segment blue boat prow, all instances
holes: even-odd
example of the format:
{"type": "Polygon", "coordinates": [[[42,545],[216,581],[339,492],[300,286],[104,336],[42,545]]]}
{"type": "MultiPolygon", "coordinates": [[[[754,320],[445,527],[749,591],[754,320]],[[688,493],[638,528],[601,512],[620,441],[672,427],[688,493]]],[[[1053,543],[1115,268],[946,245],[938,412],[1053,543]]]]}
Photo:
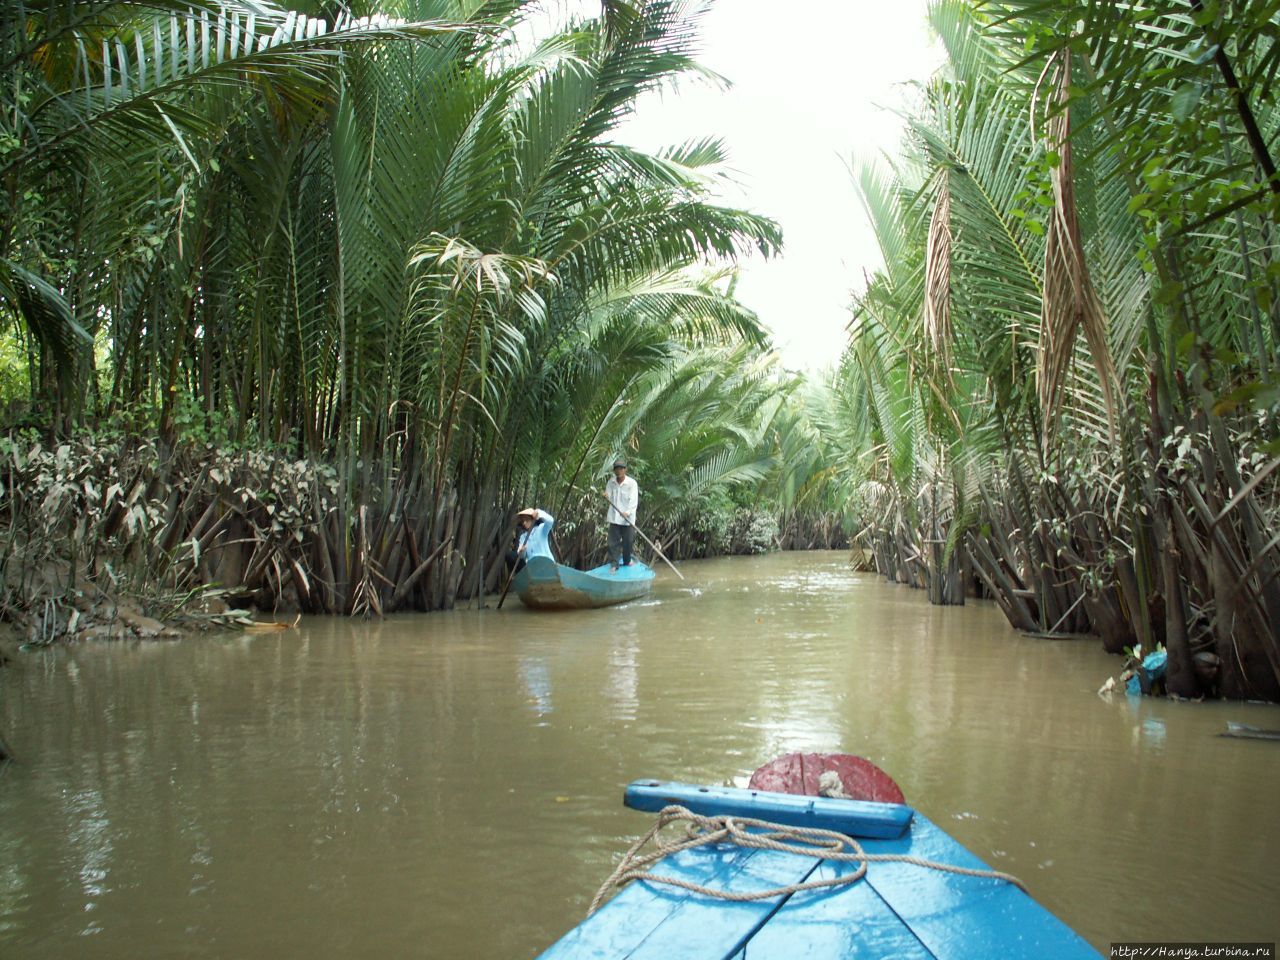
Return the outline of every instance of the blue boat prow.
{"type": "MultiPolygon", "coordinates": [[[[1099,958],[1088,943],[1018,887],[1001,879],[954,874],[900,861],[872,861],[863,879],[845,885],[756,901],[727,901],[661,884],[635,881],[541,955],[541,960],[669,960],[792,960],[796,958],[912,958],[916,960],[986,960],[990,958],[1099,958]]],[[[735,816],[842,831],[856,838],[866,853],[904,855],[980,870],[989,867],[922,815],[906,806],[654,781],[636,781],[627,788],[625,802],[639,810],[658,810],[672,802],[704,816],[735,816]]],[[[722,844],[698,847],[667,856],[652,868],[653,872],[716,889],[751,892],[848,875],[857,865],[790,853],[722,844]]]]}
{"type": "Polygon", "coordinates": [[[647,595],[651,590],[655,575],[651,568],[637,560],[612,572],[608,563],[588,571],[581,571],[556,563],[548,557],[533,557],[515,576],[512,586],[525,606],[543,609],[577,609],[599,607],[622,603],[647,595]]]}

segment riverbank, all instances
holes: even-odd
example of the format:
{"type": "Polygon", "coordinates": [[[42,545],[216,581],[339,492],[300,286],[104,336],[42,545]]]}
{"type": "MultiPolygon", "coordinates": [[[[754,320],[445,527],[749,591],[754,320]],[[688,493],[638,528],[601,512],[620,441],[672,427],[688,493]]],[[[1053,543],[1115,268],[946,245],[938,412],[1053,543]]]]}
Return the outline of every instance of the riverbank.
{"type": "Polygon", "coordinates": [[[845,750],[867,756],[895,776],[911,802],[993,866],[1021,877],[1037,898],[1102,950],[1113,940],[1274,940],[1276,881],[1265,838],[1279,826],[1271,799],[1280,787],[1274,744],[1218,738],[1228,720],[1280,728],[1280,707],[1224,702],[1196,705],[1095,695],[1098,679],[1117,664],[1093,642],[1034,640],[1015,633],[992,603],[933,608],[924,594],[851,572],[841,551],[688,562],[685,583],[660,575],[653,601],[559,617],[506,607],[376,619],[304,618],[298,630],[268,635],[211,634],[193,642],[77,645],[26,655],[0,673],[0,727],[22,760],[0,780],[0,860],[8,865],[0,905],[0,951],[39,960],[69,953],[263,957],[304,954],[318,958],[367,956],[532,957],[577,921],[616,857],[649,823],[619,804],[620,786],[636,777],[663,776],[698,782],[742,782],[757,765],[786,750],[845,750]]]}
{"type": "MultiPolygon", "coordinates": [[[[323,461],[292,458],[279,451],[237,449],[187,441],[178,445],[88,434],[48,446],[34,439],[0,438],[0,522],[0,619],[14,623],[26,643],[45,644],[64,639],[172,638],[175,630],[235,622],[252,609],[283,617],[300,613],[373,615],[445,609],[499,591],[516,501],[500,503],[492,490],[467,496],[452,488],[443,495],[446,511],[411,466],[365,464],[354,478],[323,461]]],[[[781,523],[768,509],[746,508],[723,496],[696,509],[691,520],[647,509],[645,527],[672,558],[767,551],[778,546],[838,545],[843,536],[831,518],[789,511],[781,523]]],[[[554,546],[565,564],[592,566],[604,555],[605,533],[600,504],[590,491],[573,489],[550,507],[557,517],[554,546]]]]}

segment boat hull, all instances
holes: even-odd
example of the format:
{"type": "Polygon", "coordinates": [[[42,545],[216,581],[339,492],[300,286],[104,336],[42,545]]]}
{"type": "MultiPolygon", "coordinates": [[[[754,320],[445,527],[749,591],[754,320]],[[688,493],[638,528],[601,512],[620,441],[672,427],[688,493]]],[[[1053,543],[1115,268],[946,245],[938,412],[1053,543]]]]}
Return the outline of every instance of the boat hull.
{"type": "Polygon", "coordinates": [[[979,875],[991,868],[920,813],[905,805],[655,781],[636,781],[626,789],[625,805],[651,813],[676,804],[700,816],[757,819],[790,827],[832,830],[854,838],[866,854],[883,855],[863,863],[821,858],[815,853],[751,847],[725,842],[679,850],[646,867],[652,875],[669,878],[686,888],[642,880],[630,884],[542,954],[539,960],[617,960],[676,957],[714,957],[729,960],[794,960],[798,958],[871,958],[875,960],[1043,960],[1101,960],[1098,951],[1017,886],[1000,877],[979,875]],[[720,899],[697,891],[700,887],[746,897],[781,890],[761,899],[720,899]],[[804,883],[827,883],[847,877],[849,884],[806,890],[787,889],[804,883]],[[960,872],[932,869],[920,861],[950,866],[960,872]]]}
{"type": "Polygon", "coordinates": [[[602,607],[623,603],[648,595],[653,587],[654,571],[638,561],[611,573],[607,564],[588,571],[581,571],[558,564],[546,557],[534,557],[516,575],[512,587],[524,605],[536,609],[581,609],[602,607]]]}

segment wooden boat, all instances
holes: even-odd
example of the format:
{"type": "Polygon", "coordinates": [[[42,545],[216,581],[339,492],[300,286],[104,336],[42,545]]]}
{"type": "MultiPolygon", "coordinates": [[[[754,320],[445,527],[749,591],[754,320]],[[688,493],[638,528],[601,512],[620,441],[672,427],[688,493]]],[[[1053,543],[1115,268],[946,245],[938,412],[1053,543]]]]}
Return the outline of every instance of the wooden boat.
{"type": "MultiPolygon", "coordinates": [[[[761,893],[795,885],[850,877],[865,863],[866,874],[842,885],[776,893],[765,899],[732,901],[650,879],[636,879],[545,952],[539,960],[566,960],[585,957],[639,960],[675,957],[713,960],[789,960],[793,958],[917,958],[921,960],[976,960],[990,958],[1099,958],[1091,946],[1008,878],[955,873],[901,859],[852,862],[815,847],[812,855],[720,842],[672,851],[647,869],[651,875],[736,894],[761,893]]],[[[906,804],[795,795],[788,793],[641,780],[628,785],[623,802],[634,810],[670,812],[672,804],[707,817],[753,818],[789,827],[830,829],[855,840],[862,853],[916,858],[982,873],[990,868],[940,828],[906,804]]]]}
{"type": "Polygon", "coordinates": [[[1217,735],[1221,737],[1280,741],[1280,730],[1274,730],[1262,729],[1252,725],[1228,721],[1226,725],[1228,730],[1217,735]]]}
{"type": "Polygon", "coordinates": [[[612,572],[607,564],[588,571],[581,571],[556,563],[547,557],[533,557],[515,576],[512,585],[524,606],[542,609],[575,609],[601,607],[626,602],[647,595],[651,590],[655,574],[651,568],[637,560],[612,572]]]}

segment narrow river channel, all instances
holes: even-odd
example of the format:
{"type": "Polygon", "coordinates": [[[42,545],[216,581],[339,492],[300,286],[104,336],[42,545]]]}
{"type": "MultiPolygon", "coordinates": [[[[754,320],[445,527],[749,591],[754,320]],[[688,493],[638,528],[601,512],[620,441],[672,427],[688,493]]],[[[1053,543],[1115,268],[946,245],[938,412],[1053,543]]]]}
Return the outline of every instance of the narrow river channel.
{"type": "Polygon", "coordinates": [[[622,785],[640,776],[742,785],[755,767],[787,750],[847,751],[870,757],[893,775],[914,804],[992,865],[1022,877],[1036,897],[1104,951],[1109,940],[1275,940],[1279,934],[1280,744],[1217,738],[1228,720],[1280,729],[1280,708],[1246,704],[1179,704],[1094,694],[1119,664],[1091,641],[1044,641],[1017,636],[991,604],[932,609],[923,595],[847,569],[843,554],[821,552],[686,563],[687,583],[661,575],[654,599],[611,610],[553,614],[506,607],[367,622],[315,619],[281,635],[209,635],[173,643],[94,645],[23,655],[0,672],[0,726],[21,762],[0,773],[0,954],[7,959],[82,957],[531,958],[579,920],[597,885],[649,817],[621,808],[622,785]]]}

